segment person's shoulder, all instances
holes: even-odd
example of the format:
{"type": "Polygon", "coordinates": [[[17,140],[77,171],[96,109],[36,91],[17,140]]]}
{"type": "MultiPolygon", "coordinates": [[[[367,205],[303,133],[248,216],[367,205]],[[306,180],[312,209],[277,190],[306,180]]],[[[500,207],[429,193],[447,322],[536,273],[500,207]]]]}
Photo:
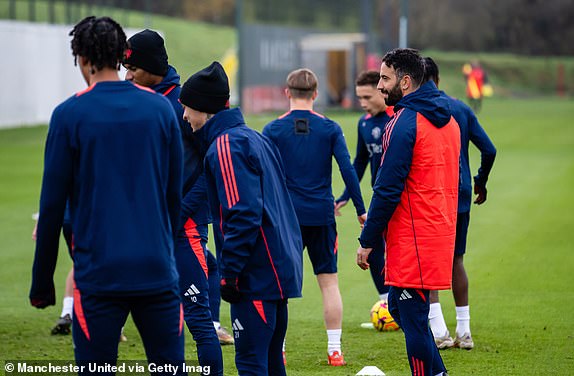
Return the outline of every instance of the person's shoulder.
{"type": "Polygon", "coordinates": [[[332,119],[321,113],[311,110],[310,112],[309,110],[309,115],[310,119],[318,123],[320,123],[324,126],[331,127],[340,127],[338,123],[332,119]]]}
{"type": "Polygon", "coordinates": [[[468,112],[473,112],[471,108],[465,103],[461,100],[457,98],[447,95],[448,100],[451,107],[461,111],[468,112]]]}
{"type": "Polygon", "coordinates": [[[408,107],[403,107],[396,112],[393,118],[389,121],[388,125],[394,129],[410,127],[415,127],[416,129],[417,123],[417,118],[420,113],[413,109],[407,108],[408,107]]]}
{"type": "Polygon", "coordinates": [[[153,94],[157,94],[157,92],[152,89],[148,87],[144,86],[134,83],[132,83],[133,86],[138,89],[144,92],[153,94]]]}
{"type": "Polygon", "coordinates": [[[76,103],[78,103],[78,97],[77,93],[73,95],[72,95],[56,106],[54,111],[60,111],[68,108],[72,106],[76,103]]]}
{"type": "Polygon", "coordinates": [[[138,101],[137,108],[144,110],[157,110],[155,106],[166,109],[170,114],[173,107],[171,101],[165,96],[159,93],[148,87],[136,84],[131,83],[132,87],[131,92],[134,97],[134,101],[138,101]]]}
{"type": "Polygon", "coordinates": [[[85,98],[81,96],[89,91],[93,88],[90,87],[79,92],[75,93],[59,104],[55,107],[52,113],[52,119],[61,118],[70,118],[75,110],[81,106],[85,98]]]}
{"type": "Polygon", "coordinates": [[[261,135],[258,132],[246,126],[239,126],[227,129],[217,136],[212,144],[216,144],[222,140],[227,144],[233,149],[241,148],[245,145],[251,142],[251,140],[256,139],[261,135]]]}
{"type": "Polygon", "coordinates": [[[465,125],[463,123],[470,121],[475,118],[474,112],[467,104],[460,100],[456,98],[448,96],[452,115],[459,124],[460,125],[465,125]]]}
{"type": "Polygon", "coordinates": [[[406,107],[404,107],[399,109],[399,110],[395,112],[393,119],[398,122],[408,120],[412,117],[418,115],[416,114],[420,113],[413,109],[406,107]]]}
{"type": "Polygon", "coordinates": [[[313,110],[309,111],[309,112],[311,120],[320,124],[324,127],[331,130],[334,129],[340,128],[340,125],[334,120],[319,112],[313,110]]]}
{"type": "Polygon", "coordinates": [[[361,115],[358,120],[358,124],[361,124],[367,121],[368,120],[373,118],[373,117],[370,113],[366,113],[362,115],[361,115]]]}
{"type": "Polygon", "coordinates": [[[287,117],[289,113],[288,112],[268,122],[263,128],[263,132],[266,133],[270,132],[272,133],[277,131],[283,123],[288,122],[287,117]]]}

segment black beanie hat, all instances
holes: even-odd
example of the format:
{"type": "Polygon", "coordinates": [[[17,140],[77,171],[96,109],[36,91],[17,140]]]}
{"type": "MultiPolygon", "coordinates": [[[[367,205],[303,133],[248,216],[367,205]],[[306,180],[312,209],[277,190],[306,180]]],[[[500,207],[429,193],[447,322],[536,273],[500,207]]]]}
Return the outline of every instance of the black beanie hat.
{"type": "Polygon", "coordinates": [[[230,92],[228,78],[223,68],[220,63],[215,61],[209,66],[193,74],[184,84],[181,89],[180,96],[180,102],[185,105],[197,111],[214,114],[229,107],[229,102],[230,92]]]}
{"type": "Polygon", "coordinates": [[[168,70],[168,58],[163,39],[157,32],[146,29],[128,38],[128,43],[129,47],[125,54],[123,64],[128,64],[145,70],[150,73],[161,76],[165,76],[168,70]]]}

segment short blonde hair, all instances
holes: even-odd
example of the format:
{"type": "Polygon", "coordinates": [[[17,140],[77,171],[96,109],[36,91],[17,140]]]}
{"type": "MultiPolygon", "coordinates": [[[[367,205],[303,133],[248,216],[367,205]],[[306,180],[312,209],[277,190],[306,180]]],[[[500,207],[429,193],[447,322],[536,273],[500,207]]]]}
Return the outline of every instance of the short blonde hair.
{"type": "Polygon", "coordinates": [[[305,68],[301,68],[293,71],[287,76],[286,84],[290,93],[293,98],[302,99],[311,99],[315,91],[317,90],[318,82],[317,76],[309,69],[305,68]]]}

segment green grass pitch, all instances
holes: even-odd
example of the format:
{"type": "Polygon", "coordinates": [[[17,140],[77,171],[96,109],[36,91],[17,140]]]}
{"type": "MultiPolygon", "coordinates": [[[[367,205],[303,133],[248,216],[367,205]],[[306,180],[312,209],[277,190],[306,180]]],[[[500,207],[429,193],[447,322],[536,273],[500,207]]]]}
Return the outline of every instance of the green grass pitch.
{"type": "MultiPolygon", "coordinates": [[[[488,186],[488,201],[482,207],[473,206],[467,254],[465,262],[470,281],[471,327],[476,346],[472,351],[452,349],[441,353],[451,375],[574,375],[574,227],[574,129],[574,101],[549,98],[524,100],[492,99],[486,101],[479,119],[497,146],[498,154],[488,186]]],[[[33,225],[31,216],[37,209],[41,181],[44,139],[48,128],[41,126],[0,131],[0,287],[0,359],[73,359],[71,337],[50,336],[50,329],[59,314],[65,276],[71,264],[66,250],[62,247],[55,278],[58,306],[39,311],[28,304],[28,295],[34,246],[31,236],[33,225]]],[[[369,273],[360,270],[354,263],[359,227],[350,204],[338,219],[340,284],[344,302],[343,349],[348,365],[340,368],[328,367],[326,361],[326,336],[322,320],[322,306],[319,291],[307,259],[305,263],[304,298],[290,301],[290,319],[287,337],[287,372],[291,375],[354,375],[366,365],[376,365],[389,376],[410,375],[402,332],[382,333],[360,328],[360,324],[368,320],[370,307],[378,298],[369,273]]],[[[130,318],[125,328],[129,341],[119,345],[120,360],[145,360],[141,341],[130,318]]],[[[327,114],[342,124],[352,155],[355,147],[357,113],[334,112],[327,114]]],[[[456,322],[451,292],[441,292],[441,299],[448,327],[453,333],[456,322]]],[[[236,374],[233,347],[223,347],[226,375],[236,374]]],[[[247,123],[259,130],[272,116],[248,116],[247,123]]],[[[188,333],[186,348],[187,358],[194,359],[197,353],[188,333]]],[[[341,176],[334,167],[335,196],[341,192],[341,176]]],[[[228,305],[223,302],[221,311],[223,324],[229,327],[228,305]]],[[[362,182],[364,198],[369,202],[370,190],[368,175],[362,182]]],[[[477,169],[478,153],[472,148],[472,171],[477,169]]]]}

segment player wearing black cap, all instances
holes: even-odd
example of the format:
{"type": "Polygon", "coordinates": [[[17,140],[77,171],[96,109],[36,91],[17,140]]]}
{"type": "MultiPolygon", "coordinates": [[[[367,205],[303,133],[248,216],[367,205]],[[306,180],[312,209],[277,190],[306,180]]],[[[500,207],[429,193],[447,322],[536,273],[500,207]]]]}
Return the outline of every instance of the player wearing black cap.
{"type": "Polygon", "coordinates": [[[205,160],[206,176],[211,211],[223,237],[221,245],[218,249],[218,258],[222,277],[220,289],[222,298],[231,304],[231,316],[235,338],[236,365],[240,375],[285,375],[282,353],[282,345],[288,322],[287,299],[301,296],[302,275],[301,254],[302,244],[297,218],[286,187],[280,156],[274,145],[259,133],[247,127],[239,109],[229,109],[229,88],[227,76],[219,63],[215,62],[208,67],[192,75],[183,85],[179,100],[184,106],[184,117],[203,141],[207,149],[205,160]]]}

